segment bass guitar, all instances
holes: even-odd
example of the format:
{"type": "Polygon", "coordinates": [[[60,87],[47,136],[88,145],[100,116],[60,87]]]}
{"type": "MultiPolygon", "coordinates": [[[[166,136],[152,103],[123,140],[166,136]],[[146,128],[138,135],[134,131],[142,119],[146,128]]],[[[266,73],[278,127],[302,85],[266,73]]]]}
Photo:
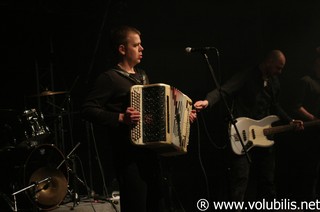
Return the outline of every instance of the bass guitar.
{"type": "MultiPolygon", "coordinates": [[[[273,134],[280,133],[293,130],[295,129],[295,125],[290,125],[292,124],[277,126],[272,126],[273,123],[279,120],[279,116],[271,115],[260,120],[256,120],[244,117],[236,118],[236,125],[244,145],[243,148],[234,126],[235,125],[230,125],[229,132],[230,140],[232,149],[235,154],[241,155],[245,154],[245,153],[244,148],[249,151],[252,148],[256,146],[261,147],[268,147],[273,146],[274,142],[271,137],[273,134]]],[[[320,125],[320,120],[314,120],[312,121],[304,122],[304,127],[314,126],[316,125],[320,125]]]]}

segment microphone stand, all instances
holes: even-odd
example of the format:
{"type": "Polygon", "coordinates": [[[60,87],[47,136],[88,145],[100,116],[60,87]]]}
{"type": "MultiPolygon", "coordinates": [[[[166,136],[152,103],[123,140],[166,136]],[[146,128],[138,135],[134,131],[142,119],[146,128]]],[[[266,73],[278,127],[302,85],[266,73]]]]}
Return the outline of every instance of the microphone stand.
{"type": "MultiPolygon", "coordinates": [[[[249,163],[251,163],[251,160],[249,156],[238,129],[236,123],[237,122],[232,113],[222,93],[220,84],[219,84],[217,79],[215,75],[212,67],[209,61],[207,54],[203,50],[203,55],[205,59],[211,74],[217,89],[218,89],[220,97],[222,100],[227,110],[229,118],[228,116],[228,118],[233,126],[236,132],[242,147],[246,157],[249,163]]],[[[218,49],[214,48],[215,49],[219,60],[219,54],[218,49]]]]}

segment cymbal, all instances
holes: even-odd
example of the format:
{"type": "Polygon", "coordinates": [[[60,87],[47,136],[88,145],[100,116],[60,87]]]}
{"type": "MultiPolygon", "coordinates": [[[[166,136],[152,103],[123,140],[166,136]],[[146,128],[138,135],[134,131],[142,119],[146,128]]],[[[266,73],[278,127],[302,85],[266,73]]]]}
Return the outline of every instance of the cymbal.
{"type": "Polygon", "coordinates": [[[38,97],[49,96],[61,94],[65,94],[68,92],[64,91],[53,91],[47,90],[45,91],[44,91],[39,94],[35,94],[30,96],[31,97],[38,97]]]}
{"type": "Polygon", "coordinates": [[[58,206],[63,200],[66,194],[67,194],[68,182],[64,174],[59,170],[53,168],[47,167],[41,167],[34,172],[30,178],[29,183],[33,183],[42,181],[47,178],[51,179],[44,182],[37,183],[35,188],[35,192],[30,192],[35,195],[33,198],[40,208],[45,209],[52,209],[58,206]]]}

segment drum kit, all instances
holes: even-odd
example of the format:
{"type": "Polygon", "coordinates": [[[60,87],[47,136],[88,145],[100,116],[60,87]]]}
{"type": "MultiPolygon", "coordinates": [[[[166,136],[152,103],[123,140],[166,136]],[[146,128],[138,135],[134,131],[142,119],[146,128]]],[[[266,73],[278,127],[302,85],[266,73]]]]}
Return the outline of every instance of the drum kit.
{"type": "MultiPolygon", "coordinates": [[[[0,109],[0,166],[3,170],[2,175],[2,182],[0,182],[0,210],[9,209],[6,211],[16,211],[27,208],[32,208],[36,210],[53,210],[61,204],[68,192],[69,172],[70,169],[63,153],[53,144],[48,141],[52,134],[44,119],[44,115],[36,109],[32,108],[21,112],[11,109],[0,109]]],[[[29,97],[39,97],[63,94],[68,93],[64,91],[57,92],[45,91],[37,95],[33,95],[29,97]]]]}

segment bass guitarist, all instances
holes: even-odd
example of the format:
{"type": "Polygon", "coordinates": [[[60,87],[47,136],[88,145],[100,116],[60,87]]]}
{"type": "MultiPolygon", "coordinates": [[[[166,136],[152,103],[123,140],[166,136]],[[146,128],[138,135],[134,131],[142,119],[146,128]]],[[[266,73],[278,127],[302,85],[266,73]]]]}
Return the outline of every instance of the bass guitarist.
{"type": "MultiPolygon", "coordinates": [[[[252,119],[259,120],[271,115],[276,115],[285,123],[289,123],[295,125],[297,129],[303,129],[303,122],[299,120],[293,120],[281,107],[278,102],[280,91],[280,85],[278,77],[281,74],[286,62],[285,55],[279,50],[271,50],[263,59],[259,64],[252,69],[237,74],[224,84],[220,89],[216,89],[208,93],[205,100],[195,102],[194,107],[199,111],[211,107],[221,99],[221,94],[225,97],[229,96],[233,96],[233,114],[235,118],[240,117],[247,117],[252,119]]],[[[274,181],[275,162],[274,151],[274,146],[263,148],[254,148],[248,152],[252,162],[251,164],[244,155],[231,154],[229,180],[229,201],[244,201],[249,179],[250,168],[255,166],[258,175],[257,184],[257,193],[256,200],[273,200],[276,196],[274,181]]]]}

